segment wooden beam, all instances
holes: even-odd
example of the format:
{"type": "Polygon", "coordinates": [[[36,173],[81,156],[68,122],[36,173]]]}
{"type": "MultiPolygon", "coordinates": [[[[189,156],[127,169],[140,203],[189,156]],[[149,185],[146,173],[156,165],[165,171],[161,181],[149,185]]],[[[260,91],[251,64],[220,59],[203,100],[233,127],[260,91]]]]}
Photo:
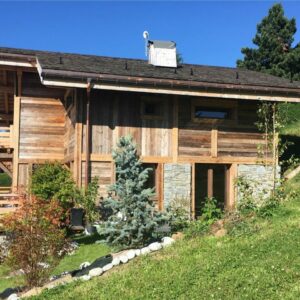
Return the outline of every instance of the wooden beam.
{"type": "Polygon", "coordinates": [[[178,131],[179,133],[178,126],[178,105],[179,107],[178,101],[178,97],[175,97],[174,99],[173,112],[173,119],[172,138],[172,149],[173,163],[176,163],[178,160],[178,131]]]}
{"type": "Polygon", "coordinates": [[[237,164],[232,164],[228,169],[227,173],[228,175],[228,184],[227,196],[226,207],[224,207],[228,210],[232,210],[235,208],[237,193],[236,185],[237,171],[237,164]]]}
{"type": "MultiPolygon", "coordinates": [[[[256,157],[241,157],[225,156],[213,158],[209,156],[179,156],[178,158],[178,162],[181,163],[203,163],[224,164],[240,163],[247,164],[258,164],[260,160],[256,157]]],[[[268,164],[272,164],[272,159],[269,158],[267,161],[263,160],[268,164]]]]}
{"type": "Polygon", "coordinates": [[[212,129],[211,132],[211,156],[214,158],[218,156],[218,130],[216,129],[212,129]]]}
{"type": "Polygon", "coordinates": [[[21,98],[16,96],[14,98],[14,140],[13,138],[14,144],[13,163],[13,176],[12,185],[15,190],[18,188],[18,176],[19,156],[19,141],[20,121],[20,108],[21,98]]]}
{"type": "Polygon", "coordinates": [[[91,90],[90,86],[88,86],[87,91],[87,95],[86,100],[87,98],[86,107],[86,126],[85,147],[86,145],[85,154],[86,154],[85,161],[85,188],[87,189],[89,183],[90,157],[90,94],[91,90]]]}
{"type": "MultiPolygon", "coordinates": [[[[233,92],[225,90],[226,86],[222,92],[208,91],[206,90],[207,86],[199,87],[199,90],[197,90],[193,91],[189,89],[160,88],[154,87],[135,87],[127,85],[117,84],[118,85],[102,83],[100,84],[94,84],[93,87],[95,89],[106,90],[123,91],[134,92],[153,93],[157,94],[180,95],[188,96],[205,97],[222,98],[229,99],[246,100],[250,100],[288,102],[293,102],[300,103],[300,96],[290,96],[285,93],[288,92],[281,89],[275,91],[276,88],[273,88],[266,96],[266,91],[253,90],[253,91],[246,90],[242,95],[240,92],[241,86],[231,85],[231,89],[236,91],[233,92]],[[270,95],[272,91],[273,95],[270,95]],[[282,93],[279,96],[278,93],[282,93]],[[204,90],[202,91],[200,89],[204,90]]],[[[73,87],[84,88],[86,85],[83,83],[65,81],[47,80],[43,80],[43,85],[66,87],[73,87]]],[[[298,90],[292,89],[288,91],[295,93],[298,90]]]]}
{"type": "Polygon", "coordinates": [[[11,153],[0,153],[0,159],[6,159],[11,160],[13,158],[13,154],[11,153]]]}
{"type": "Polygon", "coordinates": [[[213,170],[210,166],[210,168],[208,168],[207,173],[207,196],[208,198],[212,198],[213,196],[213,170]]]}
{"type": "MultiPolygon", "coordinates": [[[[171,163],[173,162],[173,158],[172,157],[156,156],[141,156],[140,158],[142,162],[147,163],[171,163]]],[[[109,162],[113,161],[112,155],[110,154],[101,154],[91,153],[90,156],[90,161],[96,161],[109,162]]],[[[81,157],[82,161],[85,161],[86,159],[86,153],[81,153],[81,157]]]]}

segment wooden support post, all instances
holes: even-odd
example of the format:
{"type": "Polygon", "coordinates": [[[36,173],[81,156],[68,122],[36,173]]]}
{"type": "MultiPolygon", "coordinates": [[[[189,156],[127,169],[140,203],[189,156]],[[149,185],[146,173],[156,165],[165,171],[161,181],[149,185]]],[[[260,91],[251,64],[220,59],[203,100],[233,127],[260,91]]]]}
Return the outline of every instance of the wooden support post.
{"type": "Polygon", "coordinates": [[[89,183],[90,157],[90,97],[91,89],[90,85],[88,85],[87,90],[87,94],[86,113],[86,134],[85,139],[86,137],[85,144],[86,148],[85,150],[86,154],[85,165],[85,188],[87,189],[89,183]]]}
{"type": "Polygon", "coordinates": [[[19,150],[19,139],[20,119],[20,97],[15,96],[14,99],[14,133],[13,146],[14,150],[13,157],[13,176],[12,185],[14,190],[17,190],[18,186],[18,170],[19,150]]]}
{"type": "Polygon", "coordinates": [[[233,210],[235,207],[237,193],[236,186],[237,170],[237,164],[233,164],[229,167],[227,168],[226,177],[227,178],[226,183],[227,184],[226,189],[227,193],[226,194],[226,203],[225,208],[228,210],[233,210]]]}
{"type": "Polygon", "coordinates": [[[15,94],[14,99],[14,140],[13,167],[13,172],[12,185],[14,190],[18,190],[19,160],[19,150],[20,128],[20,117],[21,119],[20,112],[21,101],[22,91],[22,72],[18,70],[16,80],[17,78],[17,82],[15,82],[15,90],[17,94],[15,94]]]}
{"type": "Polygon", "coordinates": [[[178,126],[178,97],[175,97],[174,99],[173,112],[173,120],[172,139],[172,149],[173,163],[177,163],[178,161],[178,131],[179,133],[178,126]]]}
{"type": "Polygon", "coordinates": [[[211,157],[215,157],[214,158],[218,156],[218,130],[216,129],[212,129],[211,132],[211,157]]]}
{"type": "Polygon", "coordinates": [[[207,171],[207,196],[208,198],[212,198],[213,196],[213,170],[210,166],[207,171]]]}

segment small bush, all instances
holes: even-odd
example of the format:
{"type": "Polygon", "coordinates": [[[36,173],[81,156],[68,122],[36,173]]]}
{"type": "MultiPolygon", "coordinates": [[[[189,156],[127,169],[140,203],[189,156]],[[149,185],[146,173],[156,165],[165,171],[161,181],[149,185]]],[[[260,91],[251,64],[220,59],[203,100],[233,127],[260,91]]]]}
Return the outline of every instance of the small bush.
{"type": "Polygon", "coordinates": [[[98,190],[99,186],[97,177],[94,177],[91,182],[90,182],[86,191],[82,190],[78,195],[76,199],[76,204],[83,208],[85,211],[85,218],[87,222],[91,224],[96,221],[99,217],[99,213],[97,210],[96,203],[98,196],[98,190]]]}
{"type": "Polygon", "coordinates": [[[47,201],[54,199],[58,200],[64,208],[70,207],[73,202],[73,198],[79,193],[74,182],[70,171],[59,163],[57,162],[55,163],[47,163],[43,165],[39,165],[33,172],[31,180],[30,192],[40,199],[47,201]]]}
{"type": "Polygon", "coordinates": [[[208,232],[212,224],[213,224],[218,220],[222,218],[222,211],[217,205],[217,199],[213,198],[207,198],[206,197],[204,206],[202,209],[202,213],[199,219],[190,223],[190,224],[185,232],[187,237],[193,237],[198,235],[202,235],[208,232]]]}
{"type": "Polygon", "coordinates": [[[208,224],[209,225],[213,224],[216,221],[222,217],[222,211],[217,205],[217,199],[213,198],[206,198],[204,207],[202,209],[202,213],[200,218],[203,222],[208,224]]]}
{"type": "Polygon", "coordinates": [[[172,232],[177,232],[182,230],[187,227],[190,221],[190,199],[188,198],[181,197],[178,197],[174,198],[166,209],[166,211],[169,217],[169,223],[172,232]]]}
{"type": "Polygon", "coordinates": [[[237,185],[239,197],[240,199],[237,204],[237,210],[242,214],[247,214],[252,213],[257,211],[258,207],[256,202],[254,198],[254,189],[253,184],[250,184],[249,181],[242,177],[238,177],[236,183],[236,187],[237,185]]]}
{"type": "Polygon", "coordinates": [[[66,241],[65,236],[65,231],[61,229],[61,225],[60,221],[63,210],[57,200],[44,201],[34,197],[27,199],[22,199],[22,205],[17,211],[10,215],[4,217],[3,222],[5,229],[11,233],[11,244],[9,249],[8,262],[14,269],[22,269],[27,283],[29,287],[38,286],[42,285],[48,278],[51,272],[58,262],[63,253],[66,241]]]}

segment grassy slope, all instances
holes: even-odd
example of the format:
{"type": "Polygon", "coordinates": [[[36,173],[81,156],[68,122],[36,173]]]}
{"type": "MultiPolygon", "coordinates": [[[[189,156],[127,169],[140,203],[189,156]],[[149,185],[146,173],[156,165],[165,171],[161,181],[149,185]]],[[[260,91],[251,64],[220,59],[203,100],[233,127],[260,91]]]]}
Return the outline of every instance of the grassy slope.
{"type": "MultiPolygon", "coordinates": [[[[298,299],[300,295],[300,236],[299,232],[300,224],[300,197],[282,206],[276,211],[276,215],[269,219],[258,219],[249,228],[245,227],[244,233],[236,237],[227,236],[222,238],[208,237],[180,241],[170,248],[146,257],[141,257],[123,266],[119,267],[106,276],[95,278],[88,282],[75,283],[45,292],[35,299],[298,299]]],[[[300,189],[300,175],[290,185],[291,189],[300,189]]]]}
{"type": "Polygon", "coordinates": [[[289,113],[289,119],[291,120],[282,130],[282,134],[286,135],[299,136],[300,136],[300,104],[298,103],[296,104],[292,104],[292,105],[289,110],[288,115],[289,113]]]}
{"type": "MultiPolygon", "coordinates": [[[[79,250],[76,250],[75,254],[70,256],[65,256],[60,262],[53,272],[53,275],[61,273],[65,271],[70,271],[78,268],[81,263],[87,261],[91,262],[97,258],[107,254],[111,251],[109,247],[105,245],[101,244],[95,244],[95,239],[87,237],[81,238],[74,239],[80,244],[79,250]]],[[[22,276],[8,277],[10,272],[10,268],[5,265],[0,265],[0,292],[5,289],[9,287],[13,287],[25,284],[22,276]]]]}

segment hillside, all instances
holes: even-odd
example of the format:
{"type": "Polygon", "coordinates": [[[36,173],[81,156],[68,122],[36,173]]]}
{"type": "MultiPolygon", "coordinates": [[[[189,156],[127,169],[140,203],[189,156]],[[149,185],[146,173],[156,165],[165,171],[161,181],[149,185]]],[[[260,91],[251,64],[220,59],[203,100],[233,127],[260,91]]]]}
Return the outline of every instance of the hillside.
{"type": "MultiPolygon", "coordinates": [[[[88,282],[72,284],[45,292],[35,299],[296,299],[300,297],[300,257],[299,253],[300,243],[300,195],[279,207],[273,217],[266,219],[256,218],[247,223],[241,224],[232,235],[221,238],[211,237],[198,238],[180,241],[170,248],[150,256],[140,258],[116,269],[109,274],[93,279],[88,282]]],[[[288,189],[300,190],[300,176],[298,176],[289,184],[288,189]]]]}

